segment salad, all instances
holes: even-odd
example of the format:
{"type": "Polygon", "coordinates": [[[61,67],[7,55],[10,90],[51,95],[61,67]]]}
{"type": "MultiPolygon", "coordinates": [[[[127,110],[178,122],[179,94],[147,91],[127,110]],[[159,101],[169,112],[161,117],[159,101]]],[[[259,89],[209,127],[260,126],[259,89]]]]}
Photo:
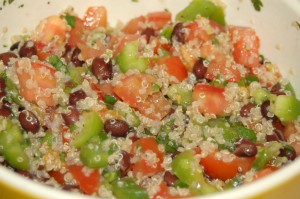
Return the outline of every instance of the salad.
{"type": "Polygon", "coordinates": [[[71,9],[44,19],[37,24],[36,29],[11,46],[9,51],[0,53],[0,164],[26,177],[58,189],[104,198],[137,199],[181,198],[210,194],[239,187],[270,174],[292,162],[300,155],[300,104],[290,83],[282,77],[276,65],[259,53],[260,39],[253,28],[226,24],[223,6],[209,0],[192,0],[189,5],[173,16],[168,10],[147,13],[115,27],[109,26],[106,7],[88,7],[82,18],[71,9]]]}

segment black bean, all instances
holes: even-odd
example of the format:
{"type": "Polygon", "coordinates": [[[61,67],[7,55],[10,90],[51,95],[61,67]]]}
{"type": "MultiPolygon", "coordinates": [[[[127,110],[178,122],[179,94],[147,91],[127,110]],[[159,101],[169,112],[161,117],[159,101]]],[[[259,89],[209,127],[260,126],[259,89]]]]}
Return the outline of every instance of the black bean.
{"type": "Polygon", "coordinates": [[[10,51],[18,50],[20,42],[18,42],[14,43],[12,46],[11,44],[10,51]]]}
{"type": "Polygon", "coordinates": [[[177,176],[168,171],[167,170],[164,174],[163,178],[167,185],[168,186],[174,186],[175,183],[178,178],[177,177],[177,176]]]}
{"type": "Polygon", "coordinates": [[[76,66],[82,66],[84,63],[84,61],[80,60],[79,57],[78,57],[81,52],[82,51],[78,48],[75,48],[72,53],[71,58],[71,62],[76,66]]]}
{"type": "Polygon", "coordinates": [[[289,145],[285,147],[281,149],[280,148],[280,152],[279,156],[282,157],[287,157],[288,160],[294,160],[297,156],[296,152],[294,148],[291,146],[289,145]]]}
{"type": "Polygon", "coordinates": [[[15,53],[11,52],[4,52],[6,53],[1,53],[0,55],[0,59],[3,63],[3,64],[7,66],[11,58],[17,58],[17,55],[15,53]]]}
{"type": "Polygon", "coordinates": [[[200,59],[197,60],[194,65],[192,70],[194,75],[196,76],[196,79],[204,79],[207,71],[207,67],[204,65],[203,61],[204,60],[200,58],[200,59]]]}
{"type": "Polygon", "coordinates": [[[33,55],[37,55],[37,49],[33,41],[26,41],[23,45],[19,50],[19,56],[22,57],[29,57],[29,58],[33,56],[33,55]]]}
{"type": "Polygon", "coordinates": [[[20,112],[19,117],[19,121],[21,125],[24,130],[29,131],[33,133],[35,133],[39,131],[40,127],[40,123],[38,119],[34,113],[30,111],[26,110],[20,112]]]}
{"type": "Polygon", "coordinates": [[[257,153],[257,148],[255,144],[251,140],[244,138],[240,138],[235,144],[236,148],[234,152],[233,152],[236,156],[241,157],[252,157],[256,155],[257,153]]]}
{"type": "Polygon", "coordinates": [[[268,100],[266,101],[264,101],[261,105],[261,113],[264,118],[268,119],[268,120],[273,118],[274,117],[270,117],[269,114],[270,101],[268,100]]]}
{"type": "Polygon", "coordinates": [[[76,107],[72,106],[69,107],[69,112],[64,114],[62,114],[62,116],[66,125],[68,126],[72,126],[71,125],[79,120],[79,116],[80,114],[78,110],[77,111],[76,107]]]}
{"type": "Polygon", "coordinates": [[[104,129],[106,133],[111,133],[112,136],[119,137],[126,137],[126,136],[129,132],[129,125],[124,120],[116,119],[109,119],[105,121],[104,125],[104,129]]]}
{"type": "Polygon", "coordinates": [[[70,94],[69,99],[69,104],[75,106],[76,106],[76,103],[81,100],[85,99],[87,96],[85,92],[81,89],[79,90],[74,92],[70,94]]]}
{"type": "Polygon", "coordinates": [[[185,35],[184,30],[183,23],[179,22],[181,23],[177,23],[174,27],[171,35],[171,40],[172,42],[176,41],[183,44],[185,43],[185,35]]]}
{"type": "Polygon", "coordinates": [[[256,105],[253,103],[250,103],[246,104],[241,107],[240,114],[241,117],[248,117],[252,108],[254,108],[256,105]]]}
{"type": "Polygon", "coordinates": [[[147,43],[149,43],[151,37],[154,36],[155,36],[155,30],[152,28],[148,27],[144,29],[141,33],[141,35],[145,35],[146,37],[147,43]]]}
{"type": "Polygon", "coordinates": [[[67,191],[72,191],[76,190],[76,191],[80,192],[79,186],[77,185],[63,184],[61,186],[62,190],[67,191]]]}
{"type": "Polygon", "coordinates": [[[6,83],[4,78],[0,77],[0,99],[2,99],[5,95],[6,97],[6,83]]]}
{"type": "Polygon", "coordinates": [[[130,160],[130,155],[129,153],[125,151],[121,151],[122,155],[122,158],[120,164],[120,172],[122,177],[126,176],[129,170],[131,165],[130,160]]]}
{"type": "Polygon", "coordinates": [[[285,95],[285,93],[283,89],[282,90],[282,85],[279,83],[275,83],[277,84],[273,85],[270,91],[272,94],[277,95],[285,95]]]}
{"type": "Polygon", "coordinates": [[[277,116],[274,116],[272,119],[272,123],[273,127],[279,131],[283,132],[285,127],[284,126],[280,120],[277,116]]]}
{"type": "Polygon", "coordinates": [[[70,63],[71,62],[72,50],[73,50],[71,46],[68,44],[66,44],[64,48],[65,48],[64,54],[61,56],[65,59],[66,63],[70,63]]]}
{"type": "Polygon", "coordinates": [[[92,72],[95,77],[99,80],[107,80],[112,78],[112,66],[111,61],[107,62],[102,58],[98,57],[96,57],[93,61],[91,67],[92,72]]]}
{"type": "Polygon", "coordinates": [[[2,104],[0,108],[0,116],[7,117],[9,117],[11,114],[12,113],[10,107],[10,103],[8,101],[4,100],[3,99],[2,104]]]}
{"type": "Polygon", "coordinates": [[[284,141],[286,141],[285,136],[284,138],[283,132],[277,129],[274,129],[273,132],[274,133],[270,135],[266,135],[266,139],[268,142],[275,141],[279,142],[284,141]]]}

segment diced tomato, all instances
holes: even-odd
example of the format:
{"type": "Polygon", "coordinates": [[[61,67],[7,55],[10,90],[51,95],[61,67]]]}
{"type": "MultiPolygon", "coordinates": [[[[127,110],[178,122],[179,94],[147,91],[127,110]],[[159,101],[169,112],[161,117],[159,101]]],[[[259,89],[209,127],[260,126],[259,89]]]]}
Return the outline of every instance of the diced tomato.
{"type": "Polygon", "coordinates": [[[146,21],[146,17],[144,16],[140,16],[135,18],[134,18],[129,21],[123,28],[122,31],[127,34],[135,34],[140,31],[143,30],[143,25],[146,21]]]}
{"type": "Polygon", "coordinates": [[[266,166],[255,174],[253,178],[255,178],[252,180],[256,180],[266,176],[272,173],[277,170],[279,169],[277,167],[266,165],[268,166],[266,166]]]}
{"type": "Polygon", "coordinates": [[[161,164],[163,161],[163,155],[161,151],[159,150],[158,145],[154,138],[150,137],[145,137],[147,138],[142,138],[136,141],[132,144],[131,150],[130,152],[132,156],[135,156],[135,158],[138,158],[136,162],[133,163],[131,167],[134,174],[137,175],[140,173],[144,176],[148,175],[152,175],[163,171],[161,164]],[[142,157],[147,155],[144,153],[148,153],[149,160],[148,161],[142,157]]]}
{"type": "Polygon", "coordinates": [[[107,11],[105,7],[101,6],[97,7],[90,7],[86,10],[83,21],[84,21],[84,26],[88,29],[92,30],[99,27],[103,27],[106,28],[107,24],[107,11]]]}
{"type": "Polygon", "coordinates": [[[243,65],[248,68],[259,66],[259,39],[254,29],[246,27],[233,26],[229,28],[230,37],[233,44],[233,51],[232,53],[235,61],[239,64],[243,65]]]}
{"type": "Polygon", "coordinates": [[[90,174],[85,174],[83,170],[84,167],[79,165],[69,165],[68,168],[70,172],[73,176],[74,178],[77,182],[80,188],[83,192],[87,194],[91,194],[95,193],[98,189],[100,185],[100,176],[98,170],[94,170],[89,173],[90,174]]]}
{"type": "Polygon", "coordinates": [[[50,56],[53,54],[55,54],[53,49],[49,49],[46,44],[44,44],[38,41],[35,41],[34,44],[36,46],[37,50],[37,55],[39,59],[39,60],[44,61],[50,56]]]}
{"type": "Polygon", "coordinates": [[[155,93],[147,97],[146,100],[141,102],[137,108],[139,112],[143,114],[145,116],[151,119],[156,120],[158,121],[163,119],[164,117],[170,113],[172,106],[172,105],[171,101],[167,100],[160,91],[155,93]]]}
{"type": "Polygon", "coordinates": [[[134,35],[127,35],[120,40],[117,44],[116,46],[117,46],[114,50],[114,56],[117,56],[123,48],[124,47],[126,43],[133,41],[134,41],[140,38],[141,36],[137,34],[132,34],[134,35]]]}
{"type": "Polygon", "coordinates": [[[32,36],[34,41],[38,41],[44,44],[54,43],[53,44],[53,46],[57,46],[56,47],[60,45],[65,41],[67,29],[67,23],[62,19],[58,16],[54,15],[56,16],[51,16],[41,21],[34,32],[33,36],[32,36]]]}
{"type": "Polygon", "coordinates": [[[167,23],[171,21],[171,17],[172,17],[171,13],[166,11],[162,11],[160,12],[152,12],[147,14],[146,16],[146,20],[149,25],[156,30],[158,30],[164,27],[167,23]]]}
{"type": "Polygon", "coordinates": [[[241,78],[242,77],[241,73],[239,69],[235,67],[233,62],[228,62],[228,58],[226,57],[230,56],[227,54],[221,49],[216,46],[212,45],[211,42],[207,42],[202,45],[200,49],[202,58],[207,59],[205,58],[209,58],[213,56],[214,58],[208,62],[207,71],[205,77],[210,80],[215,80],[213,79],[219,78],[219,76],[229,82],[238,82],[241,78]]]}
{"type": "Polygon", "coordinates": [[[160,184],[159,188],[161,189],[151,198],[154,199],[165,199],[170,198],[170,195],[168,191],[168,188],[165,182],[163,180],[160,184]]]}
{"type": "Polygon", "coordinates": [[[224,92],[224,88],[212,86],[213,85],[203,84],[196,84],[194,88],[192,97],[193,101],[197,101],[198,102],[198,106],[199,112],[203,114],[206,113],[218,115],[223,115],[224,111],[228,104],[223,93],[224,92]]]}
{"type": "Polygon", "coordinates": [[[166,67],[165,70],[169,75],[174,77],[178,80],[177,81],[171,81],[171,82],[176,83],[180,82],[187,78],[188,74],[187,70],[182,62],[178,56],[172,56],[170,57],[165,57],[161,59],[157,62],[159,65],[163,65],[166,67]]]}
{"type": "Polygon", "coordinates": [[[138,108],[141,102],[146,100],[148,96],[154,93],[152,86],[152,84],[156,82],[156,78],[152,76],[147,74],[138,73],[138,74],[129,75],[122,79],[120,83],[116,85],[113,89],[113,92],[120,98],[124,101],[128,103],[130,106],[134,108],[138,108]]]}
{"type": "Polygon", "coordinates": [[[242,169],[242,173],[244,173],[250,170],[251,168],[252,163],[254,160],[254,158],[239,158],[235,156],[232,161],[226,162],[221,159],[217,159],[215,156],[215,153],[211,153],[206,156],[207,157],[201,158],[200,163],[203,167],[205,174],[213,178],[216,178],[225,181],[234,177],[240,172],[239,169],[242,169]]]}
{"type": "Polygon", "coordinates": [[[69,130],[70,129],[66,126],[63,126],[61,129],[61,135],[63,143],[63,144],[68,143],[70,143],[71,139],[70,141],[70,138],[68,138],[65,136],[66,134],[69,130]]]}
{"type": "Polygon", "coordinates": [[[65,175],[65,173],[61,173],[60,171],[56,170],[52,170],[48,172],[50,176],[54,178],[56,182],[62,185],[65,183],[64,177],[65,175]]]}
{"type": "Polygon", "coordinates": [[[21,58],[16,64],[17,69],[17,74],[20,84],[19,83],[20,89],[20,95],[28,101],[34,103],[38,104],[39,101],[43,101],[47,106],[55,106],[55,102],[52,96],[54,91],[52,89],[56,89],[56,80],[54,75],[55,69],[41,63],[37,62],[32,62],[27,58],[21,58]]]}
{"type": "Polygon", "coordinates": [[[83,35],[84,25],[84,21],[81,19],[77,17],[75,19],[75,26],[70,30],[69,35],[68,44],[73,47],[77,47],[78,43],[84,43],[83,35]]]}
{"type": "Polygon", "coordinates": [[[184,28],[188,30],[187,33],[188,33],[185,38],[186,42],[191,41],[195,39],[199,40],[200,41],[207,41],[211,40],[212,36],[212,34],[208,34],[207,31],[200,27],[197,21],[193,21],[195,22],[191,22],[184,26],[184,28]]]}

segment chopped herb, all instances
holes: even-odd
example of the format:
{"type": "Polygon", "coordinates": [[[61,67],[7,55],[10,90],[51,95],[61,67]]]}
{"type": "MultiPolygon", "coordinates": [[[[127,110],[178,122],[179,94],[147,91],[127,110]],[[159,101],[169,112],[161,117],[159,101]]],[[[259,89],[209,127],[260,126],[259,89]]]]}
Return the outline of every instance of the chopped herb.
{"type": "Polygon", "coordinates": [[[251,0],[252,3],[256,11],[260,11],[263,6],[263,4],[261,0],[251,0]]]}
{"type": "Polygon", "coordinates": [[[106,94],[104,97],[104,102],[110,104],[114,104],[118,101],[117,100],[114,96],[106,94]]]}
{"type": "Polygon", "coordinates": [[[59,71],[66,72],[68,71],[66,64],[63,63],[57,55],[51,55],[48,60],[48,61],[55,69],[59,71]]]}
{"type": "Polygon", "coordinates": [[[72,26],[70,27],[73,28],[75,27],[75,25],[76,20],[75,16],[67,15],[65,17],[66,22],[67,20],[68,25],[72,26]]]}
{"type": "Polygon", "coordinates": [[[23,8],[24,6],[24,4],[22,4],[17,7],[19,8],[23,8]]]}
{"type": "Polygon", "coordinates": [[[138,2],[140,0],[130,0],[133,2],[138,2]]]}

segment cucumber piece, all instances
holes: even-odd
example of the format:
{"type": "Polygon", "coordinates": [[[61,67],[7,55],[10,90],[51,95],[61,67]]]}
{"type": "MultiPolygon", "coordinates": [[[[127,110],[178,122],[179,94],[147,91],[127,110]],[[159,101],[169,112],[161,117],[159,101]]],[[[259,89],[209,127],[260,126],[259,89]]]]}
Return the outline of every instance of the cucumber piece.
{"type": "Polygon", "coordinates": [[[205,17],[214,21],[218,23],[223,26],[225,26],[225,17],[223,8],[220,6],[215,5],[212,1],[208,0],[193,0],[190,4],[176,15],[176,21],[186,22],[189,21],[193,21],[196,19],[197,15],[202,15],[200,16],[205,17]]]}
{"type": "Polygon", "coordinates": [[[270,94],[268,90],[264,88],[260,88],[256,89],[253,93],[254,102],[259,105],[260,105],[265,101],[269,99],[269,94],[270,94]]]}
{"type": "Polygon", "coordinates": [[[300,114],[300,101],[294,96],[280,95],[278,96],[272,95],[270,102],[270,111],[276,115],[281,121],[286,122],[293,121],[297,119],[297,118],[300,114]]]}
{"type": "Polygon", "coordinates": [[[191,105],[192,101],[192,91],[189,87],[188,89],[188,85],[184,84],[174,84],[169,87],[168,86],[167,95],[175,104],[180,105],[184,106],[182,107],[186,107],[190,105],[191,105]]]}
{"type": "Polygon", "coordinates": [[[112,185],[112,191],[116,198],[121,199],[149,199],[149,197],[146,190],[140,186],[136,184],[132,178],[123,178],[121,179],[113,182],[112,185]]]}
{"type": "Polygon", "coordinates": [[[138,45],[139,45],[138,41],[134,41],[132,42],[126,43],[125,45],[119,54],[116,58],[116,62],[119,67],[121,71],[121,72],[126,73],[128,70],[135,69],[139,70],[141,72],[145,71],[148,67],[148,60],[147,58],[139,57],[138,52],[138,45]]]}
{"type": "Polygon", "coordinates": [[[103,130],[103,122],[99,116],[97,112],[88,112],[83,115],[83,127],[80,133],[75,136],[73,143],[72,143],[74,147],[79,148],[91,138],[92,136],[100,134],[103,130]]]}

